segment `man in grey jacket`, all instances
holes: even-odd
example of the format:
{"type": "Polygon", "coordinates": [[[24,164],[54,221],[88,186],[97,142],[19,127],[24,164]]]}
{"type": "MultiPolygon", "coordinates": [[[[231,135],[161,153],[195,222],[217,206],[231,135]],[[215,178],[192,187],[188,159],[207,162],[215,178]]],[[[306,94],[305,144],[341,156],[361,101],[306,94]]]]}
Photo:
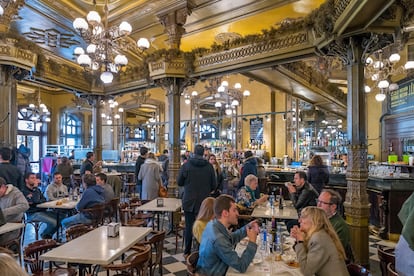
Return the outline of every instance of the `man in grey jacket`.
{"type": "MultiPolygon", "coordinates": [[[[29,205],[26,199],[20,190],[16,187],[11,184],[7,184],[4,178],[0,177],[0,207],[7,222],[21,222],[25,211],[29,209],[29,205]]],[[[10,232],[0,235],[0,246],[4,246],[7,242],[18,237],[20,230],[10,232]]]]}
{"type": "Polygon", "coordinates": [[[182,201],[182,205],[185,217],[185,243],[184,256],[190,254],[193,236],[192,233],[192,228],[201,205],[201,202],[210,195],[210,193],[216,189],[216,177],[214,169],[210,163],[205,159],[203,157],[204,151],[204,147],[196,144],[194,152],[194,157],[190,158],[187,162],[182,165],[177,178],[177,182],[178,186],[184,186],[184,191],[182,201]]]}

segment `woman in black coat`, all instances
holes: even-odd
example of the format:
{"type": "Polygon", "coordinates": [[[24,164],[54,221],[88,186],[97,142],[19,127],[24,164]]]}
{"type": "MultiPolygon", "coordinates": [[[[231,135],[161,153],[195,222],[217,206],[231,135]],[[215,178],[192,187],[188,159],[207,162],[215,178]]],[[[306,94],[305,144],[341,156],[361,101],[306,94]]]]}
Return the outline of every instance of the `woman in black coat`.
{"type": "Polygon", "coordinates": [[[319,194],[320,194],[325,185],[328,184],[329,180],[329,171],[327,166],[323,164],[323,161],[320,155],[314,155],[312,158],[308,167],[307,175],[308,181],[314,188],[319,194]]]}

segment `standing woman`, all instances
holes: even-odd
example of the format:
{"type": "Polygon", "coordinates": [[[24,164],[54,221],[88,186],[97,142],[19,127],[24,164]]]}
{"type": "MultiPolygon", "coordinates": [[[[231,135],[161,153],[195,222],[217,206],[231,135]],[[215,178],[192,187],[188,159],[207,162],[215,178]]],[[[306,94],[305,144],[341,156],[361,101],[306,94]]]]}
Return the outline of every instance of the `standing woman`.
{"type": "Polygon", "coordinates": [[[141,198],[144,200],[150,200],[154,199],[158,197],[159,188],[162,184],[160,171],[161,173],[162,169],[155,157],[154,153],[149,153],[147,158],[146,158],[139,171],[138,180],[142,181],[142,191],[141,198]]]}
{"type": "Polygon", "coordinates": [[[302,209],[300,219],[299,217],[300,229],[296,224],[291,231],[291,236],[296,239],[295,249],[300,267],[301,272],[306,276],[316,275],[321,276],[331,276],[333,273],[337,276],[349,276],[345,261],[346,258],[344,249],[324,210],[317,207],[310,206],[302,209]]]}
{"type": "Polygon", "coordinates": [[[221,193],[223,190],[223,183],[224,179],[222,170],[219,163],[218,162],[215,155],[210,153],[209,158],[209,163],[213,166],[216,176],[217,187],[216,187],[215,191],[212,192],[211,196],[216,197],[218,197],[221,193]]]}
{"type": "Polygon", "coordinates": [[[312,158],[308,167],[307,178],[309,183],[313,186],[316,191],[317,191],[319,195],[327,183],[328,185],[329,179],[329,171],[327,166],[323,164],[323,161],[320,155],[314,155],[312,158]]]}

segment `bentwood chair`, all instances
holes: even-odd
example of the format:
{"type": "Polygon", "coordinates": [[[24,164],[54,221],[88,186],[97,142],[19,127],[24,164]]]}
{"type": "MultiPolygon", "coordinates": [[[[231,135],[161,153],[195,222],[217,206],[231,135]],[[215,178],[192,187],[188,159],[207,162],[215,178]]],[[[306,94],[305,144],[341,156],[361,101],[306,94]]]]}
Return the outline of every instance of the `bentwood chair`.
{"type": "Polygon", "coordinates": [[[120,263],[116,263],[109,265],[103,266],[103,269],[105,269],[109,272],[110,271],[116,271],[117,275],[126,275],[131,276],[136,275],[141,276],[148,275],[148,268],[151,257],[151,245],[143,245],[135,248],[135,252],[128,256],[120,263]]]}
{"type": "Polygon", "coordinates": [[[186,260],[187,272],[189,276],[193,276],[196,275],[196,268],[199,256],[199,251],[194,251],[187,256],[186,260]]]}
{"type": "Polygon", "coordinates": [[[144,226],[146,223],[144,219],[134,218],[133,215],[134,215],[133,212],[134,212],[132,208],[130,208],[129,204],[124,202],[119,204],[119,209],[120,221],[122,226],[144,226]]]}
{"type": "Polygon", "coordinates": [[[103,223],[105,204],[97,204],[93,206],[92,207],[81,210],[81,214],[82,213],[87,217],[91,219],[91,223],[90,224],[95,228],[103,224],[103,223]]]}
{"type": "MultiPolygon", "coordinates": [[[[3,247],[13,252],[13,256],[19,258],[19,263],[22,264],[22,249],[24,242],[25,229],[24,227],[13,231],[13,237],[9,237],[11,238],[3,245],[3,247]]],[[[18,221],[19,223],[23,221],[18,221]]]]}
{"type": "Polygon", "coordinates": [[[77,224],[71,226],[66,229],[66,240],[67,242],[81,236],[86,233],[94,229],[89,225],[83,224],[77,224]]]}
{"type": "Polygon", "coordinates": [[[118,197],[116,197],[114,198],[105,204],[104,216],[105,222],[107,218],[109,221],[110,222],[114,222],[112,221],[118,222],[118,204],[119,206],[120,198],[118,197]]]}
{"type": "Polygon", "coordinates": [[[158,265],[159,271],[159,275],[162,275],[162,256],[163,248],[165,237],[165,231],[153,231],[146,237],[146,241],[141,242],[132,247],[133,251],[138,249],[143,245],[150,245],[152,249],[152,255],[149,264],[150,275],[152,276],[155,274],[155,270],[158,265]]]}
{"type": "Polygon", "coordinates": [[[388,262],[387,267],[388,276],[396,276],[400,275],[396,272],[395,268],[395,264],[391,263],[389,263],[388,262]]]}
{"type": "Polygon", "coordinates": [[[378,257],[380,261],[380,267],[382,275],[383,276],[389,275],[388,274],[387,269],[387,265],[390,263],[394,265],[395,265],[395,259],[394,248],[387,247],[382,245],[377,245],[377,251],[378,257]]]}
{"type": "Polygon", "coordinates": [[[44,239],[28,244],[24,249],[24,264],[26,271],[32,275],[63,275],[74,276],[77,274],[75,270],[71,268],[63,268],[55,266],[53,262],[49,262],[48,270],[45,270],[45,261],[38,258],[43,254],[52,249],[58,246],[57,241],[50,239],[44,239]]]}

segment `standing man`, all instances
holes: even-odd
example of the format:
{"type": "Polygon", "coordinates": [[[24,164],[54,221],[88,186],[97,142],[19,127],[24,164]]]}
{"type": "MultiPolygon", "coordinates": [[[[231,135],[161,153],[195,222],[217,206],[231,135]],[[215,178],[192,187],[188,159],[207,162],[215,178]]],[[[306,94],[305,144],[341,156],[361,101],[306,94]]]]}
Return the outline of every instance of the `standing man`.
{"type": "Polygon", "coordinates": [[[140,156],[137,158],[135,166],[135,176],[136,184],[137,184],[136,191],[140,194],[138,195],[142,195],[142,180],[139,180],[138,178],[139,172],[141,167],[144,163],[148,153],[148,148],[143,146],[143,147],[140,148],[140,156]]]}
{"type": "Polygon", "coordinates": [[[54,181],[46,187],[46,196],[48,201],[56,200],[62,198],[66,196],[68,196],[68,190],[67,186],[63,184],[62,175],[60,172],[55,172],[54,175],[54,181]]]}
{"type": "MultiPolygon", "coordinates": [[[[24,214],[29,208],[29,204],[20,190],[10,184],[7,184],[4,178],[0,177],[0,208],[5,218],[6,222],[21,222],[24,214]]],[[[0,235],[0,246],[5,246],[7,242],[14,239],[18,237],[20,230],[13,231],[0,235]]]]}
{"type": "Polygon", "coordinates": [[[5,179],[6,183],[14,185],[16,187],[21,190],[23,187],[23,177],[21,173],[18,168],[14,165],[10,163],[11,158],[11,154],[12,152],[10,148],[6,147],[2,147],[1,149],[0,147],[0,177],[2,177],[5,179]]]}
{"type": "Polygon", "coordinates": [[[111,200],[115,197],[114,190],[112,187],[112,186],[107,183],[106,184],[107,179],[107,175],[103,173],[99,173],[95,175],[96,179],[96,184],[100,186],[104,189],[104,198],[105,202],[109,202],[111,200]]]}
{"type": "MultiPolygon", "coordinates": [[[[294,183],[287,182],[285,183],[287,187],[289,192],[289,196],[293,204],[299,215],[304,207],[311,206],[316,206],[318,197],[319,196],[317,192],[307,181],[307,174],[303,171],[297,171],[294,176],[294,183]]],[[[290,229],[295,225],[299,225],[298,220],[289,220],[286,224],[288,232],[290,232],[290,229]]]]}
{"type": "Polygon", "coordinates": [[[94,161],[95,157],[93,152],[87,152],[86,157],[86,159],[82,164],[80,168],[80,173],[81,177],[85,174],[89,174],[93,173],[94,161]]]}
{"type": "Polygon", "coordinates": [[[161,174],[162,181],[164,186],[167,187],[168,185],[169,176],[168,173],[169,160],[168,151],[167,149],[164,149],[163,154],[159,156],[158,161],[161,162],[162,162],[162,168],[163,170],[161,174]]]}
{"type": "Polygon", "coordinates": [[[342,199],[339,193],[331,189],[323,189],[317,200],[317,206],[325,211],[343,246],[345,250],[346,256],[348,261],[353,262],[353,255],[350,242],[350,234],[349,227],[345,221],[342,217],[338,212],[338,207],[342,203],[342,199]]]}
{"type": "Polygon", "coordinates": [[[203,158],[204,151],[204,147],[200,145],[195,145],[194,156],[180,168],[179,174],[177,178],[177,184],[184,187],[184,191],[182,201],[182,205],[185,217],[185,243],[184,256],[191,254],[192,237],[192,228],[200,208],[202,202],[205,198],[210,196],[210,193],[216,189],[216,178],[214,170],[211,164],[207,160],[203,158]]]}
{"type": "Polygon", "coordinates": [[[23,193],[30,206],[26,213],[28,221],[37,220],[46,223],[47,227],[46,228],[41,235],[41,239],[50,239],[56,231],[57,227],[56,214],[53,212],[43,208],[38,208],[37,205],[41,203],[46,202],[46,199],[38,187],[39,182],[35,174],[30,172],[25,175],[25,185],[22,190],[22,194],[23,193]]]}
{"type": "Polygon", "coordinates": [[[251,222],[245,226],[233,232],[228,231],[230,226],[238,224],[238,210],[234,200],[231,196],[223,194],[216,198],[214,205],[214,212],[216,218],[208,223],[202,235],[199,253],[199,257],[196,271],[202,275],[212,276],[217,275],[225,275],[229,266],[243,273],[247,270],[256,253],[257,247],[256,241],[259,230],[258,225],[256,221],[251,222]],[[240,257],[235,250],[237,243],[247,236],[249,240],[247,245],[240,257]]]}
{"type": "MultiPolygon", "coordinates": [[[[244,186],[246,176],[251,174],[255,176],[257,176],[257,158],[253,155],[252,151],[248,150],[244,154],[245,161],[241,170],[241,175],[240,180],[238,185],[238,189],[239,189],[244,186]]],[[[259,187],[255,190],[255,194],[256,198],[260,198],[260,191],[259,187]]]]}

